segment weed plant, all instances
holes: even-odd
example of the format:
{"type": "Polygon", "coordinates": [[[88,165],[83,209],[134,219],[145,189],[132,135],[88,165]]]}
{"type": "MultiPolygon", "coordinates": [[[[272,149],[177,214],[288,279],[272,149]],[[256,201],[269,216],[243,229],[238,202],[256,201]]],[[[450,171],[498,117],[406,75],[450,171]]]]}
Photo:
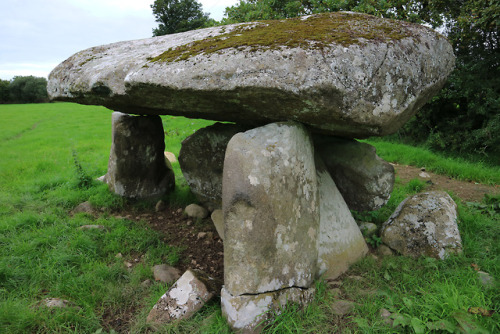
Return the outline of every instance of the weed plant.
{"type": "MultiPolygon", "coordinates": [[[[140,284],[146,279],[152,279],[151,266],[161,263],[178,264],[181,260],[181,249],[164,244],[161,237],[144,224],[113,217],[112,212],[131,204],[109,193],[107,186],[93,180],[106,173],[111,137],[111,112],[105,108],[59,103],[32,105],[0,105],[0,222],[0,333],[111,333],[116,330],[145,334],[153,329],[146,321],[147,313],[169,286],[157,282],[146,288],[140,284]],[[80,203],[88,200],[102,211],[99,218],[83,213],[73,215],[69,212],[80,203]],[[45,298],[63,298],[75,306],[63,309],[50,309],[40,306],[45,298]],[[80,225],[102,225],[103,229],[80,229],[80,225]],[[138,263],[129,271],[123,261],[138,263]],[[128,321],[127,329],[119,326],[119,319],[128,321]]],[[[500,278],[500,220],[497,208],[498,198],[490,197],[483,203],[463,204],[458,200],[459,226],[463,243],[463,253],[440,261],[428,258],[413,259],[401,257],[368,257],[358,263],[340,278],[340,292],[334,292],[323,279],[317,282],[315,300],[304,310],[292,304],[277,312],[275,320],[268,324],[265,333],[500,333],[500,295],[498,285],[500,278]],[[334,315],[331,306],[335,299],[344,299],[356,302],[353,311],[343,316],[334,315]],[[496,279],[496,284],[486,288],[478,280],[477,269],[487,272],[496,279]],[[382,308],[392,313],[388,321],[379,317],[382,308]]],[[[498,184],[498,168],[442,158],[424,150],[396,144],[375,142],[379,154],[387,160],[420,166],[458,178],[498,184]]],[[[155,328],[160,333],[231,333],[221,313],[219,300],[212,300],[191,319],[155,328]]],[[[166,116],[163,120],[166,136],[166,149],[178,156],[182,140],[197,129],[214,122],[166,116]]],[[[405,185],[398,179],[388,205],[375,212],[356,214],[358,218],[381,225],[405,197],[425,189],[425,183],[415,179],[405,185]]],[[[177,183],[176,192],[168,198],[173,205],[194,200],[183,178],[177,163],[173,163],[177,183]]],[[[151,208],[151,203],[135,203],[143,209],[151,208]]]]}

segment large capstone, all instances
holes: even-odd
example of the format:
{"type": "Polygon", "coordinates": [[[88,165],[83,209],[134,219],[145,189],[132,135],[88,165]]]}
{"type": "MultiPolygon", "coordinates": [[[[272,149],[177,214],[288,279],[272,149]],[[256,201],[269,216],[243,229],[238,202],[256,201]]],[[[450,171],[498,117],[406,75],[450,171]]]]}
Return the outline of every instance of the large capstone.
{"type": "Polygon", "coordinates": [[[310,135],[302,125],[292,122],[276,123],[235,135],[228,144],[224,165],[223,186],[223,210],[225,226],[224,251],[224,276],[225,288],[232,296],[267,293],[292,287],[309,288],[316,274],[317,256],[317,239],[319,219],[319,204],[317,180],[312,141],[310,135]]]}
{"type": "Polygon", "coordinates": [[[376,149],[371,145],[347,139],[323,136],[315,136],[315,149],[318,153],[324,162],[328,171],[332,177],[350,209],[358,211],[372,211],[380,208],[387,203],[392,192],[395,179],[393,166],[376,155],[376,149]]]}
{"type": "Polygon", "coordinates": [[[175,187],[175,177],[170,165],[166,160],[164,154],[165,149],[163,125],[160,116],[133,116],[115,111],[112,115],[112,143],[107,173],[103,181],[107,183],[111,191],[124,197],[133,198],[155,198],[160,197],[175,187]]]}
{"type": "Polygon", "coordinates": [[[140,40],[121,42],[91,48],[77,53],[56,67],[49,76],[48,91],[51,99],[106,106],[111,109],[133,114],[167,114],[251,124],[262,124],[274,121],[294,120],[303,123],[320,132],[347,137],[381,136],[394,132],[415,114],[417,110],[441,88],[454,66],[453,50],[445,37],[426,27],[410,23],[379,18],[359,13],[337,12],[276,21],[265,21],[221,26],[140,40]]]}
{"type": "Polygon", "coordinates": [[[217,124],[200,129],[183,141],[179,156],[179,163],[183,174],[190,188],[192,193],[196,195],[197,199],[207,207],[216,208],[222,208],[222,183],[223,167],[226,148],[229,141],[236,133],[248,130],[240,126],[232,124],[215,123],[217,124]]]}

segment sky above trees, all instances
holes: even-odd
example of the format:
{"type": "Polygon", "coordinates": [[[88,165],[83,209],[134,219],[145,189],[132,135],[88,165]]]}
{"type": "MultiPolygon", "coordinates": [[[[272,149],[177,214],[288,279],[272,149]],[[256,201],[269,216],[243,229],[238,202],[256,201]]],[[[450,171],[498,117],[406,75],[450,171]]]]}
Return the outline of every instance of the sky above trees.
{"type": "MultiPolygon", "coordinates": [[[[74,53],[90,47],[120,41],[152,37],[152,30],[157,26],[150,7],[154,0],[0,0],[0,79],[8,80],[17,75],[30,75],[46,77],[52,69],[74,53]]],[[[217,20],[221,20],[225,8],[236,4],[239,0],[198,0],[203,6],[203,11],[210,13],[211,17],[217,20]]]]}

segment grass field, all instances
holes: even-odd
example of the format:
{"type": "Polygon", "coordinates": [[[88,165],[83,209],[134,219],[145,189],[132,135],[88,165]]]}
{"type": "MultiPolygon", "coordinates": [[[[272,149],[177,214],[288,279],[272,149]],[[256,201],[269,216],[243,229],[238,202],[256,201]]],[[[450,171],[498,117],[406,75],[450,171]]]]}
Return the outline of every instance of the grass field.
{"type": "MultiPolygon", "coordinates": [[[[33,105],[0,105],[0,285],[0,333],[102,333],[114,331],[108,319],[125,319],[130,333],[146,333],[152,329],[144,320],[151,308],[168,287],[160,282],[146,288],[140,284],[146,279],[152,279],[151,266],[161,263],[175,264],[186,260],[179,257],[180,250],[164,243],[158,234],[144,224],[113,217],[110,212],[128,206],[154,210],[154,203],[130,203],[109,193],[106,185],[90,181],[106,173],[111,141],[111,112],[105,108],[64,103],[33,105]],[[85,214],[69,215],[72,208],[87,200],[103,212],[98,219],[85,214]],[[63,309],[49,309],[39,305],[46,298],[64,298],[75,306],[63,309]],[[140,263],[130,272],[123,266],[123,259],[141,258],[140,263]],[[83,230],[78,227],[88,224],[104,225],[105,230],[83,230]],[[115,257],[120,252],[124,258],[115,257]]],[[[368,257],[357,264],[344,276],[339,291],[330,289],[326,281],[317,282],[317,294],[314,302],[303,311],[290,304],[267,329],[267,333],[500,333],[500,293],[498,285],[487,289],[478,282],[476,268],[480,268],[500,280],[500,214],[490,202],[467,207],[459,201],[459,225],[464,247],[464,254],[441,261],[425,258],[416,260],[400,257],[368,257]],[[350,314],[340,317],[333,314],[331,307],[337,292],[341,298],[354,301],[356,306],[350,314]],[[379,315],[381,308],[391,312],[396,327],[389,326],[379,315]],[[496,311],[491,316],[482,315],[474,310],[496,311]]],[[[420,166],[458,178],[493,184],[499,184],[500,169],[443,158],[430,152],[380,141],[371,141],[381,156],[389,160],[420,166]]],[[[159,328],[160,333],[230,333],[221,314],[219,301],[208,303],[193,319],[159,328]]],[[[182,139],[212,122],[167,116],[163,118],[167,149],[178,156],[182,139]]],[[[384,221],[405,197],[425,189],[425,184],[416,180],[407,184],[397,183],[389,204],[379,211],[366,214],[362,218],[379,223],[384,221]]],[[[178,165],[174,163],[177,185],[176,192],[167,199],[174,206],[188,203],[192,199],[178,165]]],[[[368,241],[375,246],[379,243],[376,237],[368,241]]]]}

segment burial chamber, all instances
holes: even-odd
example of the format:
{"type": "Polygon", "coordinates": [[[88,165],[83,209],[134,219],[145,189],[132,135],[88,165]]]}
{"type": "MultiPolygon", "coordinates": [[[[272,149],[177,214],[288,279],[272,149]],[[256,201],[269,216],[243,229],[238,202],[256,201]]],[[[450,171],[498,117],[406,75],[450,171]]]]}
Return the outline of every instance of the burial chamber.
{"type": "Polygon", "coordinates": [[[338,12],[274,21],[263,21],[222,26],[151,38],[99,46],[78,52],[56,67],[49,76],[48,93],[53,100],[102,105],[113,110],[113,140],[108,171],[104,179],[112,190],[125,197],[140,198],[160,196],[172,189],[173,175],[163,156],[164,136],[158,115],[176,115],[237,123],[217,125],[197,132],[183,143],[180,160],[184,175],[201,202],[223,211],[225,271],[221,300],[223,313],[234,330],[258,333],[260,324],[271,316],[271,310],[278,309],[289,301],[307,304],[314,294],[313,281],[321,276],[336,277],[367,252],[367,246],[349,210],[373,210],[385,204],[389,198],[394,180],[394,168],[376,156],[374,149],[353,139],[385,135],[395,132],[408,120],[441,88],[455,65],[452,47],[443,36],[424,26],[351,12],[338,12]]]}

